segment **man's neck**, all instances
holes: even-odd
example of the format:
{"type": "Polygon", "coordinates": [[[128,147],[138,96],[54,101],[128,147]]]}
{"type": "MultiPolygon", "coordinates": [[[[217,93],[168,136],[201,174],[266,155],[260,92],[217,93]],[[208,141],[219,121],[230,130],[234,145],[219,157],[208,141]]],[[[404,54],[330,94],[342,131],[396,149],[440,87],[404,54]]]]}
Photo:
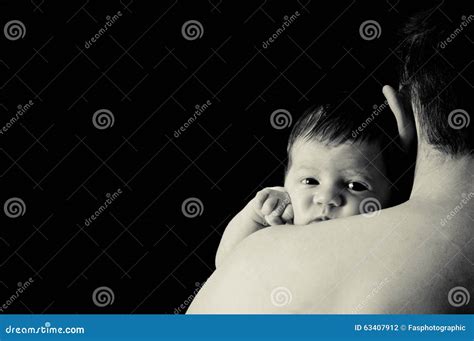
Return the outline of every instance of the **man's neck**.
{"type": "Polygon", "coordinates": [[[409,200],[428,200],[441,203],[447,201],[459,200],[461,196],[465,196],[474,191],[474,158],[471,156],[453,157],[443,154],[428,146],[421,145],[418,150],[417,163],[412,193],[409,200]]]}

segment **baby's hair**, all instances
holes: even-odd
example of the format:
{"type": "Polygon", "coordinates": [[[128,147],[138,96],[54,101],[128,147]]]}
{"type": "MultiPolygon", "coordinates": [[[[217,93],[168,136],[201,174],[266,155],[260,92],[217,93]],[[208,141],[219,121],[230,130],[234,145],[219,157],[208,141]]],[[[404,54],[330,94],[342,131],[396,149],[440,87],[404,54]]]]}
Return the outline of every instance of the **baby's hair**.
{"type": "Polygon", "coordinates": [[[382,158],[386,166],[388,179],[393,183],[401,180],[400,185],[403,190],[396,184],[394,188],[396,189],[393,204],[406,200],[410,191],[411,177],[409,171],[403,180],[399,178],[407,171],[406,161],[401,150],[395,120],[386,101],[379,106],[374,106],[367,110],[360,109],[352,103],[343,102],[315,105],[305,111],[295,124],[290,135],[287,148],[288,162],[285,173],[290,169],[292,148],[297,140],[308,142],[314,141],[329,147],[341,145],[345,143],[359,143],[378,144],[382,154],[382,158]]]}
{"type": "Polygon", "coordinates": [[[300,139],[304,141],[314,141],[329,146],[337,146],[347,142],[352,143],[359,142],[376,143],[380,143],[382,149],[391,142],[391,138],[395,139],[397,135],[395,128],[395,123],[393,119],[389,123],[386,115],[391,115],[388,104],[384,103],[379,107],[371,108],[371,112],[358,109],[355,105],[340,104],[327,104],[315,105],[306,110],[295,124],[290,135],[287,149],[289,161],[291,164],[291,150],[296,140],[300,139]]]}

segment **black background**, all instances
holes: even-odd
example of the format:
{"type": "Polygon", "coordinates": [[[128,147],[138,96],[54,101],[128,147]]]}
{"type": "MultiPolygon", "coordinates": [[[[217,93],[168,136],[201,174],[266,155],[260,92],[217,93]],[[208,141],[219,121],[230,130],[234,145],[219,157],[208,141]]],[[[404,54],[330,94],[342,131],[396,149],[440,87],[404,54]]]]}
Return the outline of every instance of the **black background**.
{"type": "Polygon", "coordinates": [[[13,42],[0,35],[0,122],[3,126],[14,114],[17,106],[33,101],[33,107],[1,137],[0,169],[1,203],[14,196],[25,201],[26,214],[13,220],[1,214],[0,237],[1,263],[0,304],[14,293],[18,284],[32,277],[34,282],[5,312],[16,313],[173,313],[213,271],[215,251],[226,224],[260,188],[282,184],[288,129],[274,129],[269,116],[277,109],[289,110],[294,122],[303,109],[333,93],[344,91],[357,108],[383,104],[382,84],[398,85],[397,29],[402,21],[420,5],[410,1],[383,1],[219,2],[214,0],[181,2],[57,1],[1,1],[0,26],[13,19],[22,21],[26,28],[25,37],[13,42]],[[112,288],[115,297],[114,304],[102,308],[95,306],[91,298],[94,290],[101,286],[112,288]],[[104,202],[106,194],[115,192],[119,187],[124,193],[89,227],[83,223],[104,202]],[[105,108],[113,112],[115,124],[106,130],[96,129],[92,123],[93,112],[105,108]],[[190,41],[183,38],[181,27],[187,20],[198,20],[204,28],[202,38],[190,41]],[[87,50],[84,45],[106,22],[106,17],[120,10],[124,15],[87,50]],[[189,197],[199,198],[203,204],[203,213],[193,219],[183,216],[181,205],[189,197]],[[381,26],[380,38],[364,41],[358,29],[365,20],[376,20],[381,26]],[[195,107],[209,100],[212,104],[178,139],[172,134],[192,116],[195,107]],[[295,10],[302,14],[266,50],[261,46],[295,10]]]}

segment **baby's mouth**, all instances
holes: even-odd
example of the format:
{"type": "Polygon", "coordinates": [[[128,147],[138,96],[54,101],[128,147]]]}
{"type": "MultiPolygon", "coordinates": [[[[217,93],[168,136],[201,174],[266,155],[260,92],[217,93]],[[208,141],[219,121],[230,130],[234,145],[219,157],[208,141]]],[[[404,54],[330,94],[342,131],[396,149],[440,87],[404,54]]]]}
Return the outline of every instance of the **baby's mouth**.
{"type": "Polygon", "coordinates": [[[326,216],[320,216],[310,222],[319,222],[324,221],[331,220],[331,218],[326,216]]]}

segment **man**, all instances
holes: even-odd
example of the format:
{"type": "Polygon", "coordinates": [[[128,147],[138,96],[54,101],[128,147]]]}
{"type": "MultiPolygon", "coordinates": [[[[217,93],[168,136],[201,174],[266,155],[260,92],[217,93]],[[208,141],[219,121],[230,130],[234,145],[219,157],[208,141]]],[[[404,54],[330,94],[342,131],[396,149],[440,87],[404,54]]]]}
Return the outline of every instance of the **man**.
{"type": "MultiPolygon", "coordinates": [[[[370,216],[361,215],[302,226],[275,226],[263,229],[244,239],[207,281],[189,308],[189,313],[474,313],[474,303],[469,296],[474,294],[474,186],[473,127],[469,121],[473,111],[472,88],[472,45],[466,37],[473,29],[461,23],[461,15],[453,15],[447,7],[438,7],[413,17],[405,28],[404,50],[401,87],[408,94],[413,112],[417,139],[417,159],[413,189],[409,200],[401,205],[379,211],[370,216]],[[461,25],[464,31],[454,31],[461,25]],[[453,39],[452,32],[458,32],[453,39]]],[[[415,139],[410,110],[405,110],[402,96],[387,85],[383,90],[397,121],[401,141],[408,145],[415,139]]]]}

